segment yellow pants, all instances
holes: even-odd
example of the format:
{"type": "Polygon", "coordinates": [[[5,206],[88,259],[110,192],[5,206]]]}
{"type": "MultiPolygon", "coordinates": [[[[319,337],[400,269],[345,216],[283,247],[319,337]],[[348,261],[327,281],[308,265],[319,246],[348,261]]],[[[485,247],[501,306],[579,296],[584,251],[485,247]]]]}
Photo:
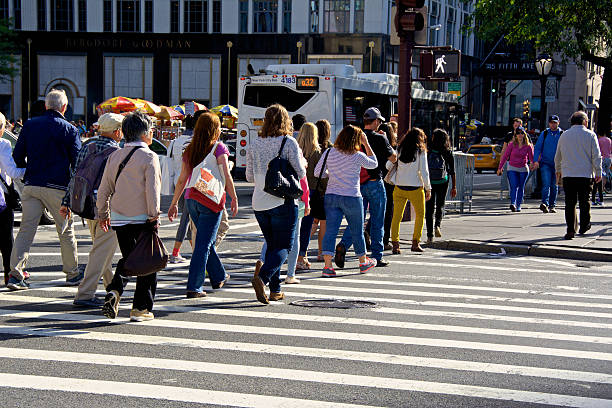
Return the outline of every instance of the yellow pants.
{"type": "Polygon", "coordinates": [[[393,215],[391,227],[391,241],[397,242],[399,239],[400,224],[402,220],[407,201],[410,201],[414,207],[416,215],[413,236],[413,240],[420,241],[422,234],[425,211],[425,196],[423,187],[410,191],[402,190],[396,186],[393,192],[393,215]]]}

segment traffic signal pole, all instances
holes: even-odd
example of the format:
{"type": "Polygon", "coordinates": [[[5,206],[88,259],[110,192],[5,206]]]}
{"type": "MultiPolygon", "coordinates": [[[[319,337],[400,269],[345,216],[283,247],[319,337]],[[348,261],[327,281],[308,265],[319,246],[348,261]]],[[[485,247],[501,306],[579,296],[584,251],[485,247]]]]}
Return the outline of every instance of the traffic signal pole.
{"type": "Polygon", "coordinates": [[[412,61],[415,35],[414,31],[409,31],[400,37],[400,51],[399,74],[399,87],[398,108],[399,112],[398,135],[401,139],[410,128],[412,124],[412,99],[411,95],[412,91],[412,61]]]}

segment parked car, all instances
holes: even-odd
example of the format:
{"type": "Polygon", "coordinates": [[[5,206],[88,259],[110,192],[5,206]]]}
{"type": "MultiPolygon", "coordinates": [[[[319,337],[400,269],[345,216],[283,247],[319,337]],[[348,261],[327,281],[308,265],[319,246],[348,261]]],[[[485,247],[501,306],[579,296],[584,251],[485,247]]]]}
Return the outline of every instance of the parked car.
{"type": "Polygon", "coordinates": [[[483,170],[497,170],[501,159],[502,146],[490,144],[474,144],[468,149],[467,153],[475,155],[475,169],[477,173],[482,173],[483,170]]]}

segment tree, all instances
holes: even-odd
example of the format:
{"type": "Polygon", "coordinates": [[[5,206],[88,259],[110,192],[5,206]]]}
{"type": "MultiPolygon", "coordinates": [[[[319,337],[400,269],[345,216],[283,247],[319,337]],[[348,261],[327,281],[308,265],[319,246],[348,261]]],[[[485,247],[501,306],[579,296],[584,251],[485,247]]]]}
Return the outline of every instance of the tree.
{"type": "MultiPolygon", "coordinates": [[[[610,121],[612,114],[612,0],[475,0],[472,18],[472,28],[477,36],[486,41],[495,41],[502,35],[509,44],[532,42],[538,51],[561,56],[566,61],[570,60],[580,64],[588,62],[604,67],[605,71],[600,92],[599,110],[597,130],[607,134],[610,130],[610,121]]],[[[474,0],[461,0],[471,4],[474,0]]]]}
{"type": "Polygon", "coordinates": [[[19,65],[19,60],[16,56],[19,50],[17,43],[17,35],[13,29],[12,20],[0,20],[0,80],[5,81],[9,78],[12,78],[20,72],[19,65]]]}

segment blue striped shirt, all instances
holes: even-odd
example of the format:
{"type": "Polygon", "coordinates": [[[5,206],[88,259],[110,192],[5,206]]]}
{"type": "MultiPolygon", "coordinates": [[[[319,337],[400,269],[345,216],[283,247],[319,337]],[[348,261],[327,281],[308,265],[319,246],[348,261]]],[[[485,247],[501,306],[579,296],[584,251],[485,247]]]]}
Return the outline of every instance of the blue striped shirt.
{"type": "MultiPolygon", "coordinates": [[[[334,194],[344,196],[361,197],[360,188],[360,172],[362,167],[369,169],[373,169],[377,168],[378,164],[376,156],[367,156],[362,152],[358,152],[351,154],[343,153],[332,147],[324,170],[323,177],[329,178],[326,194],[334,194]]],[[[315,169],[315,174],[319,174],[323,165],[327,153],[323,153],[315,169]]]]}

